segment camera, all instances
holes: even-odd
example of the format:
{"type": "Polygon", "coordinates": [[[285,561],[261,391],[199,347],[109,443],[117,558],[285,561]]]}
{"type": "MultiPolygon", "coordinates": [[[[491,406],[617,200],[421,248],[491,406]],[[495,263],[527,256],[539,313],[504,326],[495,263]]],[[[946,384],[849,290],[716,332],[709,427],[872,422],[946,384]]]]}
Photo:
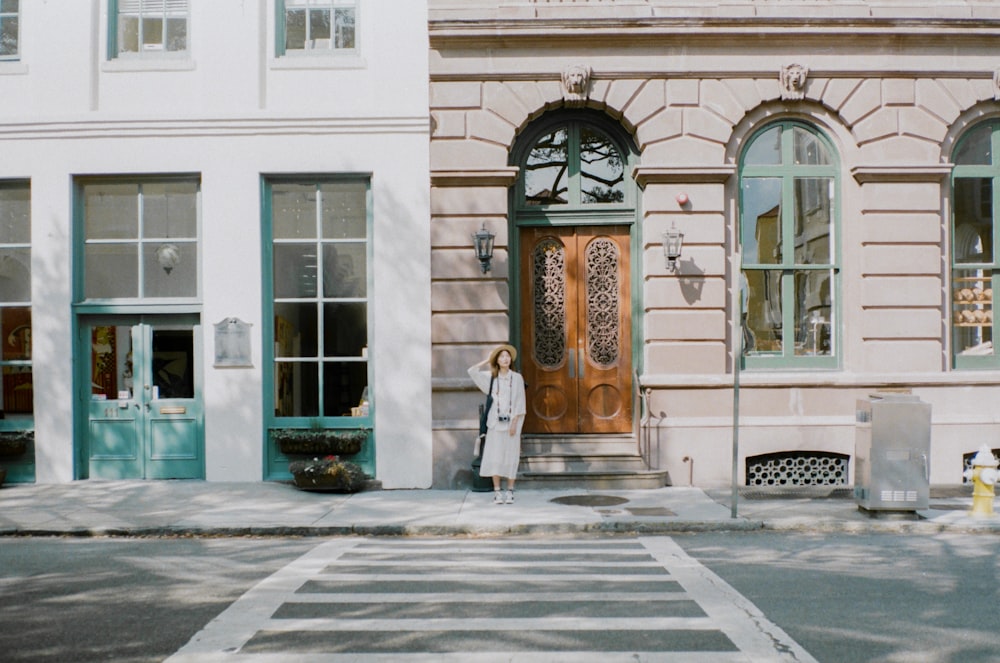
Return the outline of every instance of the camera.
{"type": "Polygon", "coordinates": [[[503,415],[499,415],[498,418],[498,422],[503,423],[509,422],[511,417],[503,415]]]}

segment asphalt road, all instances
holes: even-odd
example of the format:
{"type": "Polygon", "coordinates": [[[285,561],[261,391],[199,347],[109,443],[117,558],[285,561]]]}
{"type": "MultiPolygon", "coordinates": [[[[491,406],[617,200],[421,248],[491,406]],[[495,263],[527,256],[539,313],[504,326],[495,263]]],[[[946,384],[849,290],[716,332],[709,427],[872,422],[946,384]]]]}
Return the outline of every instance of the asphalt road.
{"type": "MultiPolygon", "coordinates": [[[[427,587],[439,592],[435,602],[411,607],[362,593],[368,603],[351,607],[366,619],[392,620],[420,615],[479,625],[496,613],[468,594],[467,564],[451,564],[442,556],[440,566],[410,577],[406,565],[415,543],[458,553],[460,543],[482,546],[503,565],[486,574],[501,584],[533,583],[559,592],[558,573],[579,585],[624,582],[637,573],[653,573],[655,569],[626,569],[632,549],[642,548],[688,590],[685,600],[645,605],[642,615],[680,625],[678,635],[664,640],[668,646],[726,650],[726,638],[751,649],[738,636],[751,628],[738,621],[749,599],[772,624],[820,662],[944,663],[1000,661],[1000,538],[989,536],[814,535],[763,533],[704,534],[638,539],[634,537],[536,537],[499,540],[378,538],[358,549],[356,539],[0,539],[0,659],[7,661],[164,661],[224,614],[245,605],[258,610],[247,591],[306,567],[310,573],[339,573],[341,580],[375,578],[384,585],[377,592],[406,591],[404,585],[432,578],[427,587]],[[335,555],[340,569],[321,558],[310,568],[308,558],[324,546],[355,547],[353,556],[335,555]],[[581,561],[605,556],[607,541],[613,544],[597,576],[582,576],[581,561]],[[508,567],[511,558],[533,569],[534,577],[508,567]],[[451,599],[464,593],[468,608],[456,610],[451,599]],[[692,623],[703,633],[695,638],[685,626],[692,623]],[[375,576],[365,565],[382,564],[375,576]],[[713,575],[725,583],[701,582],[713,575]],[[698,623],[706,615],[720,623],[698,623]]],[[[562,606],[531,604],[530,609],[547,613],[501,614],[503,619],[577,619],[576,628],[597,633],[595,643],[602,643],[602,620],[620,619],[629,609],[629,588],[615,601],[603,600],[599,588],[590,601],[562,606]]],[[[299,646],[323,635],[289,639],[278,632],[257,635],[247,644],[262,651],[299,646]]],[[[316,606],[305,600],[260,613],[289,620],[317,618],[316,606]]],[[[579,633],[572,636],[582,647],[589,636],[579,633]]],[[[329,578],[309,581],[319,588],[329,578]]],[[[613,635],[627,643],[628,633],[613,635]]],[[[360,583],[354,590],[369,593],[360,583]]]]}

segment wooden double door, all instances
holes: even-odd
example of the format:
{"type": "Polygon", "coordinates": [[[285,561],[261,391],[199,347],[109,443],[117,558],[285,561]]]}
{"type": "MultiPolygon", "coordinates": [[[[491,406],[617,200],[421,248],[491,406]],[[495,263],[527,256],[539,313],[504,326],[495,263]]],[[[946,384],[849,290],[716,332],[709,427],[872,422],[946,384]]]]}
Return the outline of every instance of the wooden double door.
{"type": "Polygon", "coordinates": [[[630,266],[630,238],[628,225],[574,226],[525,227],[520,229],[521,369],[529,389],[524,433],[565,435],[631,433],[633,429],[633,401],[630,266]]]}

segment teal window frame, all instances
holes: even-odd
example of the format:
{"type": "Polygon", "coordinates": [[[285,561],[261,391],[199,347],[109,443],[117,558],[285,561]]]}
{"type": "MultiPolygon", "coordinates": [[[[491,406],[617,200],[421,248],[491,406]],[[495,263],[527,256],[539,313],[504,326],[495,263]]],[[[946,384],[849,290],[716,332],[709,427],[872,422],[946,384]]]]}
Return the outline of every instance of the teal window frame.
{"type": "MultiPolygon", "coordinates": [[[[353,175],[316,175],[265,177],[262,183],[263,210],[262,229],[262,265],[265,323],[263,337],[266,350],[265,371],[265,411],[271,424],[286,427],[360,428],[372,426],[374,406],[374,391],[372,358],[365,353],[358,355],[332,354],[325,349],[324,316],[317,313],[315,321],[317,325],[316,352],[308,356],[298,355],[277,356],[274,318],[278,303],[315,305],[320,307],[331,304],[364,304],[366,313],[366,335],[365,348],[370,347],[373,327],[373,265],[371,176],[367,174],[353,175]],[[363,183],[365,187],[365,290],[363,296],[324,292],[325,287],[321,283],[315,295],[277,296],[275,277],[275,247],[284,244],[299,246],[305,241],[314,241],[319,245],[337,245],[340,240],[325,238],[319,232],[315,238],[274,238],[273,189],[276,185],[313,185],[318,190],[322,185],[345,183],[363,183]],[[302,415],[277,415],[275,370],[279,363],[296,363],[296,361],[316,363],[320,369],[325,363],[344,362],[364,362],[367,367],[368,413],[348,416],[338,413],[326,412],[324,402],[324,370],[318,370],[317,413],[302,415]]],[[[323,274],[325,256],[317,253],[316,272],[323,274]]],[[[342,241],[355,245],[362,243],[357,237],[342,241]]]]}
{"type": "MultiPolygon", "coordinates": [[[[838,155],[829,139],[814,126],[798,120],[783,120],[769,123],[755,132],[747,142],[741,156],[739,174],[739,222],[740,244],[745,247],[744,234],[748,230],[744,217],[747,205],[746,196],[748,181],[758,179],[780,180],[780,260],[773,262],[758,262],[749,259],[746,251],[741,252],[740,298],[741,314],[746,315],[750,310],[746,274],[751,271],[771,272],[777,274],[780,292],[781,346],[779,351],[751,352],[743,345],[742,368],[766,370],[839,369],[841,364],[842,325],[840,299],[840,168],[838,155]],[[822,178],[831,180],[830,199],[830,263],[796,263],[795,180],[822,178]],[[829,317],[824,323],[828,336],[829,354],[798,353],[796,347],[796,334],[807,326],[795,321],[796,303],[796,276],[811,271],[829,271],[831,275],[829,317]],[[773,164],[749,164],[745,162],[756,140],[775,127],[781,127],[780,152],[778,162],[773,164]],[[794,157],[794,129],[800,129],[812,135],[825,150],[829,162],[825,164],[796,164],[794,157]]],[[[747,325],[743,335],[747,337],[747,325]]]]}
{"type": "Polygon", "coordinates": [[[287,0],[275,0],[275,57],[334,57],[355,56],[359,54],[360,0],[287,0]],[[308,17],[310,11],[328,9],[331,13],[331,20],[329,46],[325,47],[307,46],[300,49],[287,47],[288,12],[294,7],[306,12],[305,31],[305,43],[309,44],[311,26],[308,17]],[[351,10],[354,22],[351,46],[338,45],[339,40],[336,23],[336,14],[338,10],[351,10]]]}
{"type": "Polygon", "coordinates": [[[19,0],[0,0],[0,61],[18,61],[20,57],[20,14],[19,0]]]}
{"type": "Polygon", "coordinates": [[[1000,226],[997,219],[1000,202],[1000,120],[993,119],[975,124],[956,141],[953,157],[954,166],[951,181],[951,218],[949,223],[950,245],[951,289],[950,323],[952,364],[955,369],[1000,369],[1000,355],[993,332],[993,323],[988,325],[989,331],[987,340],[982,322],[960,320],[963,311],[975,309],[993,311],[992,298],[985,300],[978,293],[966,301],[962,296],[964,290],[1000,292],[1000,226]],[[988,229],[991,235],[989,246],[981,246],[982,260],[959,262],[961,253],[965,253],[967,241],[959,237],[958,211],[965,207],[959,191],[962,180],[979,179],[977,197],[974,202],[981,216],[989,217],[988,229]],[[982,130],[989,130],[988,154],[983,155],[983,160],[990,163],[960,163],[963,149],[982,130]],[[989,340],[993,346],[989,352],[962,354],[969,348],[959,348],[959,337],[978,329],[984,334],[982,341],[989,340]]]}
{"type": "Polygon", "coordinates": [[[125,59],[145,59],[188,58],[190,53],[191,18],[190,9],[190,0],[108,0],[108,60],[125,59]],[[129,2],[140,2],[139,9],[138,49],[134,51],[121,51],[122,44],[120,20],[129,2]],[[183,49],[172,50],[166,47],[168,32],[168,17],[176,17],[184,16],[185,32],[185,45],[183,49]],[[141,23],[148,19],[161,21],[160,48],[147,49],[144,40],[144,31],[141,23]]]}
{"type": "Polygon", "coordinates": [[[181,308],[189,310],[200,305],[202,292],[201,201],[201,178],[199,174],[170,174],[166,175],[133,176],[129,175],[84,177],[77,178],[74,183],[74,277],[73,296],[74,306],[79,310],[97,311],[115,307],[126,306],[133,309],[137,306],[147,306],[157,310],[176,309],[181,308]],[[87,187],[91,185],[137,185],[139,193],[137,205],[139,231],[134,237],[111,240],[90,240],[87,236],[87,223],[85,197],[87,187]],[[172,183],[189,183],[195,185],[195,235],[170,237],[149,236],[144,227],[143,214],[142,190],[144,186],[169,184],[172,183]],[[87,297],[86,289],[87,246],[92,242],[97,243],[135,244],[138,249],[136,273],[136,297],[87,297]],[[191,295],[175,296],[156,296],[145,292],[143,248],[156,244],[175,243],[182,251],[182,261],[178,268],[194,266],[196,271],[194,291],[191,295]],[[189,250],[194,247],[194,256],[189,250]]]}

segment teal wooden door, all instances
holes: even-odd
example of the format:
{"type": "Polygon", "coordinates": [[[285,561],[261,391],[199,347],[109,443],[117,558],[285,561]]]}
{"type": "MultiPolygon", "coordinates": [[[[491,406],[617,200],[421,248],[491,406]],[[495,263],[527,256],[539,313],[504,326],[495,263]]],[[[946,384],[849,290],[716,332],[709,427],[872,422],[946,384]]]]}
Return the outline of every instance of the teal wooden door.
{"type": "Polygon", "coordinates": [[[86,431],[90,478],[110,479],[191,479],[204,477],[203,411],[200,381],[200,325],[158,322],[134,324],[88,324],[82,326],[82,340],[88,345],[90,393],[87,408],[86,431]]]}

